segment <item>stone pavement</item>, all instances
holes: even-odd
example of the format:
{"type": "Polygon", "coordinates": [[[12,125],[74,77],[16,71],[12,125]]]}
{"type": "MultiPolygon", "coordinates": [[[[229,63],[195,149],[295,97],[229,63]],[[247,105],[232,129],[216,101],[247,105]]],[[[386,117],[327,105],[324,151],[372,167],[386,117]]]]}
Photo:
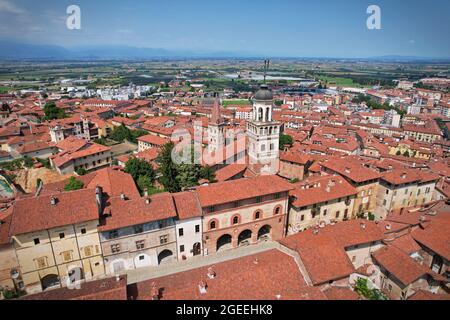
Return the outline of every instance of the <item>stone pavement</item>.
{"type": "Polygon", "coordinates": [[[278,242],[269,241],[247,246],[218,252],[211,255],[194,257],[184,261],[180,261],[156,267],[148,267],[126,271],[128,284],[131,284],[176,273],[182,272],[234,259],[259,253],[278,248],[279,246],[278,242]]]}

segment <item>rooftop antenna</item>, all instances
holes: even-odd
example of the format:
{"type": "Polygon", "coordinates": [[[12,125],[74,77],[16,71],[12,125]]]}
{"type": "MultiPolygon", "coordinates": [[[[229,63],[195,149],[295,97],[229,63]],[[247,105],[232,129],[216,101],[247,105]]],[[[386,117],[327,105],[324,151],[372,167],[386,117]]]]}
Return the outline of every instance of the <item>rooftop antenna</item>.
{"type": "Polygon", "coordinates": [[[270,64],[270,60],[264,60],[264,83],[265,85],[266,81],[267,72],[269,68],[270,64]]]}

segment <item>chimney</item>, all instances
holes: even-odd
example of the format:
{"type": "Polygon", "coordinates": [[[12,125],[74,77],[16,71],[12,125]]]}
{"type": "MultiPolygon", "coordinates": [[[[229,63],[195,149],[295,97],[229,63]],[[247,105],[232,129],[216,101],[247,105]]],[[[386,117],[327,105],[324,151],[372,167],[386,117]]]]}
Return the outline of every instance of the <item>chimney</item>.
{"type": "Polygon", "coordinates": [[[199,286],[199,290],[201,294],[206,294],[207,292],[207,285],[206,281],[200,281],[199,286]]]}
{"type": "Polygon", "coordinates": [[[209,266],[207,275],[209,279],[214,279],[216,276],[216,274],[213,268],[214,267],[210,267],[209,266]]]}
{"type": "Polygon", "coordinates": [[[99,215],[101,215],[103,210],[103,191],[102,187],[101,187],[97,185],[95,191],[96,189],[96,200],[98,208],[99,215]]]}
{"type": "Polygon", "coordinates": [[[402,180],[406,179],[407,175],[406,171],[405,173],[404,171],[401,176],[401,179],[404,179],[402,180]]]}
{"type": "Polygon", "coordinates": [[[387,224],[385,227],[386,230],[391,230],[392,227],[391,224],[387,224]]]}
{"type": "Polygon", "coordinates": [[[148,190],[146,187],[144,190],[144,196],[147,197],[148,197],[148,190]]]}
{"type": "Polygon", "coordinates": [[[259,264],[259,259],[257,258],[255,258],[253,262],[256,266],[257,265],[259,264]]]}
{"type": "Polygon", "coordinates": [[[350,168],[346,167],[345,169],[345,173],[349,174],[351,172],[350,168]]]}
{"type": "Polygon", "coordinates": [[[313,228],[313,235],[318,235],[319,231],[319,230],[315,228],[314,230],[313,228]]]}
{"type": "Polygon", "coordinates": [[[122,192],[121,191],[120,197],[122,200],[126,200],[126,197],[124,193],[122,192]]]}
{"type": "Polygon", "coordinates": [[[52,196],[50,200],[51,205],[54,206],[57,204],[57,200],[56,197],[52,196]]]}
{"type": "Polygon", "coordinates": [[[155,282],[153,282],[152,285],[150,295],[151,293],[152,300],[159,300],[160,298],[160,292],[155,282]]]}
{"type": "Polygon", "coordinates": [[[151,199],[147,196],[145,199],[145,202],[147,205],[151,203],[151,199]]]}
{"type": "Polygon", "coordinates": [[[363,221],[360,225],[360,226],[363,231],[366,227],[366,225],[363,221]]]}

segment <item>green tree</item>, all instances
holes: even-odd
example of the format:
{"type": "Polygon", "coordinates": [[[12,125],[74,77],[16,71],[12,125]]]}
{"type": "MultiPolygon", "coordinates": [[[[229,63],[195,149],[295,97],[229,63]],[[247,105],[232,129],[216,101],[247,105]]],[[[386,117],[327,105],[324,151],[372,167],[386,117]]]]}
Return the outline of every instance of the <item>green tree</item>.
{"type": "Polygon", "coordinates": [[[200,170],[199,166],[195,165],[187,164],[180,164],[177,168],[178,173],[176,177],[176,181],[178,182],[179,188],[183,189],[192,187],[198,185],[198,181],[200,176],[200,170]]]}
{"type": "Polygon", "coordinates": [[[181,191],[181,188],[176,178],[178,174],[178,170],[177,165],[173,162],[171,157],[174,146],[173,142],[169,142],[163,146],[161,151],[156,161],[159,165],[158,171],[162,175],[159,179],[160,183],[164,186],[165,190],[172,193],[181,191]]]}
{"type": "Polygon", "coordinates": [[[281,133],[280,136],[279,144],[279,148],[280,150],[284,150],[284,146],[287,145],[292,146],[293,144],[293,140],[292,136],[281,133]]]}
{"type": "Polygon", "coordinates": [[[136,182],[136,184],[141,193],[142,193],[146,190],[148,192],[153,189],[153,180],[149,177],[144,175],[140,175],[142,176],[139,176],[136,182]]]}
{"type": "Polygon", "coordinates": [[[144,160],[132,157],[132,158],[128,160],[125,166],[125,172],[131,175],[136,183],[141,176],[144,176],[148,178],[152,185],[155,178],[155,172],[150,164],[144,160]]]}
{"type": "Polygon", "coordinates": [[[116,141],[118,142],[122,142],[125,140],[131,140],[132,135],[131,134],[131,130],[126,127],[126,126],[122,124],[121,126],[115,127],[111,133],[111,138],[116,141]]]}
{"type": "Polygon", "coordinates": [[[84,168],[80,168],[76,170],[76,172],[79,176],[83,176],[87,174],[89,172],[84,168]]]}
{"type": "Polygon", "coordinates": [[[9,111],[10,113],[11,109],[8,103],[4,102],[5,103],[2,103],[1,107],[1,111],[9,111]]]}
{"type": "Polygon", "coordinates": [[[63,109],[58,108],[54,102],[49,102],[45,104],[44,109],[45,116],[44,119],[47,120],[61,119],[66,117],[66,115],[63,109]]]}
{"type": "Polygon", "coordinates": [[[397,156],[401,156],[402,154],[400,150],[399,149],[396,153],[397,156]]]}
{"type": "Polygon", "coordinates": [[[30,168],[33,167],[34,163],[33,159],[28,156],[24,156],[23,161],[24,165],[26,168],[30,168]]]}
{"type": "Polygon", "coordinates": [[[84,183],[82,181],[78,180],[74,177],[71,177],[65,186],[64,185],[64,190],[67,191],[73,191],[81,189],[84,187],[84,183]]]}
{"type": "Polygon", "coordinates": [[[208,166],[202,166],[200,170],[200,177],[201,179],[205,179],[212,183],[216,181],[216,177],[214,172],[212,168],[208,166]]]}

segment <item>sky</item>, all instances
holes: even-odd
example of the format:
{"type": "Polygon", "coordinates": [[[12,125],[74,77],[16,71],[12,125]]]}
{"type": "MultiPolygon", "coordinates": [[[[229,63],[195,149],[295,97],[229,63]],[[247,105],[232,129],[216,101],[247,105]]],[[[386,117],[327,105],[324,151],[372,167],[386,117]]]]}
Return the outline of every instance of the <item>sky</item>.
{"type": "Polygon", "coordinates": [[[36,44],[57,45],[69,48],[114,45],[214,52],[221,51],[273,56],[307,57],[362,58],[391,55],[450,58],[450,0],[444,0],[296,0],[72,0],[0,0],[0,40],[4,40],[36,44]],[[66,8],[70,5],[78,5],[81,10],[81,30],[69,30],[66,26],[67,15],[66,8]],[[381,10],[381,30],[369,30],[365,24],[369,15],[366,11],[369,5],[378,5],[381,10]]]}

